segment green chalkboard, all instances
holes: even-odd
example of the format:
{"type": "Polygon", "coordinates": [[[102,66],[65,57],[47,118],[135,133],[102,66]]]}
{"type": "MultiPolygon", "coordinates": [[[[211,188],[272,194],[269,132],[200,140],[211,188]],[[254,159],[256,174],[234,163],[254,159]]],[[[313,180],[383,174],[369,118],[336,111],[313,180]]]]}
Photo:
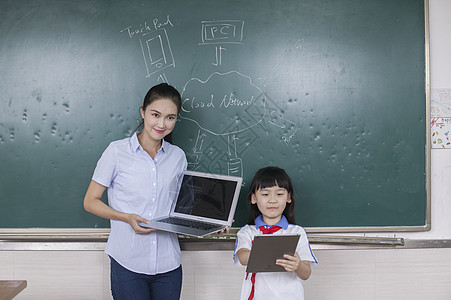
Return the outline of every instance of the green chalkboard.
{"type": "Polygon", "coordinates": [[[174,143],[185,149],[191,170],[243,176],[244,182],[236,216],[235,227],[247,222],[246,195],[254,172],[263,166],[276,165],[285,168],[295,183],[296,216],[298,224],[308,227],[337,229],[351,227],[424,227],[427,222],[427,170],[426,51],[425,6],[423,0],[211,0],[207,1],[146,0],[5,0],[0,2],[0,228],[107,228],[109,222],[83,211],[82,200],[98,158],[111,141],[130,136],[136,128],[142,99],[150,86],[167,81],[183,93],[183,108],[174,135],[174,143]]]}

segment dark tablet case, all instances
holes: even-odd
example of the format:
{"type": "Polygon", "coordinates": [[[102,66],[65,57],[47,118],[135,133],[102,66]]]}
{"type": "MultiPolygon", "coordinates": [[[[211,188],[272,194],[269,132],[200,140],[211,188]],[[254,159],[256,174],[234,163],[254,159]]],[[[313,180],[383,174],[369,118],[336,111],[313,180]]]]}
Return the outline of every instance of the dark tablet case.
{"type": "Polygon", "coordinates": [[[252,246],[246,272],[250,273],[267,272],[286,272],[283,267],[276,265],[276,259],[283,258],[284,254],[294,255],[299,239],[299,235],[263,235],[261,236],[255,236],[252,246]]]}

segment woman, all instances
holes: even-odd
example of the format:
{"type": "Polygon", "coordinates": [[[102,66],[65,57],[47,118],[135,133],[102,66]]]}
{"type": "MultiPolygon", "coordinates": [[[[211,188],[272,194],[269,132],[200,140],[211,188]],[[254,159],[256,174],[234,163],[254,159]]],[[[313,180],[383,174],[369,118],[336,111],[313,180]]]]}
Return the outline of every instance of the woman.
{"type": "Polygon", "coordinates": [[[152,87],[145,96],[141,111],[143,122],[143,130],[134,133],[132,137],[113,142],[106,149],[99,160],[84,199],[84,209],[96,215],[111,220],[111,230],[105,251],[111,258],[111,288],[114,299],[180,299],[182,281],[181,252],[176,234],[143,227],[138,222],[148,223],[148,219],[168,214],[177,192],[182,173],[187,167],[186,155],[180,148],[171,144],[171,133],[175,126],[178,113],[181,107],[181,98],[179,92],[170,85],[164,83],[152,87]],[[102,194],[106,188],[108,195],[108,205],[101,201],[102,194]]]}

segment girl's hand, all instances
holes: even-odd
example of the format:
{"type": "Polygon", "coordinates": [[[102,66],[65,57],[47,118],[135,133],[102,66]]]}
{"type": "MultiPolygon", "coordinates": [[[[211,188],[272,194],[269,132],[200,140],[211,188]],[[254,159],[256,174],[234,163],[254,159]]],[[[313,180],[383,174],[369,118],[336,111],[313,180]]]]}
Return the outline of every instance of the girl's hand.
{"type": "Polygon", "coordinates": [[[310,262],[308,261],[301,261],[299,256],[296,252],[294,256],[284,254],[286,255],[282,256],[286,259],[280,259],[276,260],[276,264],[282,266],[286,271],[291,272],[295,272],[295,273],[299,278],[303,280],[307,280],[310,277],[311,273],[311,269],[310,262]]]}
{"type": "Polygon", "coordinates": [[[148,234],[152,232],[156,231],[156,229],[143,227],[139,225],[139,222],[145,223],[149,224],[148,220],[147,220],[143,218],[138,215],[134,214],[128,214],[126,218],[127,223],[132,227],[136,234],[148,234]]]}
{"type": "Polygon", "coordinates": [[[283,267],[286,271],[291,272],[292,272],[296,271],[299,267],[301,263],[300,257],[299,257],[298,253],[294,253],[296,254],[293,256],[286,254],[283,257],[286,259],[278,259],[276,260],[276,264],[283,267]]]}

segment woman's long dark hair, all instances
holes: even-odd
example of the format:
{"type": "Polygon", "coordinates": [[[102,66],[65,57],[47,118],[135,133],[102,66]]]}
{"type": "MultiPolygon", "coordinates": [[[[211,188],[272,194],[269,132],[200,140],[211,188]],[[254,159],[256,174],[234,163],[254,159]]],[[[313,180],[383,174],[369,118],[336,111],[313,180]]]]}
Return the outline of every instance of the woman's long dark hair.
{"type": "MultiPolygon", "coordinates": [[[[147,93],[144,99],[142,106],[143,111],[145,111],[148,105],[157,100],[164,99],[168,99],[172,101],[177,107],[177,113],[180,112],[182,103],[181,102],[181,96],[179,92],[172,86],[166,83],[162,83],[152,87],[147,93]]],[[[166,140],[166,141],[172,143],[172,132],[163,138],[166,140]]],[[[144,123],[142,120],[135,131],[142,130],[144,123]]]]}
{"type": "Polygon", "coordinates": [[[255,225],[255,220],[261,213],[258,208],[256,204],[251,204],[252,195],[256,193],[259,189],[268,188],[275,186],[278,186],[287,190],[291,199],[291,203],[287,203],[283,214],[287,219],[289,224],[296,224],[295,220],[294,209],[295,204],[293,184],[290,178],[284,170],[278,167],[272,166],[268,166],[257,171],[253,178],[247,199],[248,200],[249,216],[248,225],[255,225]]]}

